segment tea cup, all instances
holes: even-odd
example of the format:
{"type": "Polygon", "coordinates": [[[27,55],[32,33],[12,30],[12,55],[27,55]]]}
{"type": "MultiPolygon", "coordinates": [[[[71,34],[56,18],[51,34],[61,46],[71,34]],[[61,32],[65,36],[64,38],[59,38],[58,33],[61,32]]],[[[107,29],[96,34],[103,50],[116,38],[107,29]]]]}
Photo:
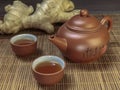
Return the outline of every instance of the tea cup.
{"type": "Polygon", "coordinates": [[[21,34],[13,36],[10,40],[10,42],[12,49],[16,55],[21,56],[27,56],[32,54],[36,52],[37,48],[37,37],[35,35],[31,34],[21,34]]]}
{"type": "Polygon", "coordinates": [[[47,55],[43,56],[42,56],[34,60],[32,64],[32,68],[33,74],[38,83],[46,85],[52,85],[58,83],[63,78],[64,74],[64,70],[66,65],[65,64],[64,60],[57,56],[47,55]],[[54,66],[52,68],[51,70],[51,67],[48,67],[47,64],[46,65],[44,64],[49,62],[51,62],[53,65],[55,65],[56,62],[59,66],[60,64],[61,69],[57,70],[59,71],[55,70],[57,71],[51,71],[54,70],[57,68],[54,66]],[[39,70],[41,68],[41,71],[43,69],[43,72],[39,71],[37,71],[37,67],[39,67],[39,70]],[[39,66],[40,64],[41,66],[40,68],[39,66]],[[41,67],[43,66],[44,68],[41,67]]]}

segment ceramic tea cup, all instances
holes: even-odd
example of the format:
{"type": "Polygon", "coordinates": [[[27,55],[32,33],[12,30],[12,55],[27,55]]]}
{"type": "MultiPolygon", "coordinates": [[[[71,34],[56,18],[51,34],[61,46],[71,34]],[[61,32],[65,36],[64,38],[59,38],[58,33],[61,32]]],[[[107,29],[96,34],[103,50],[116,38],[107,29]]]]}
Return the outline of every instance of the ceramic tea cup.
{"type": "Polygon", "coordinates": [[[64,74],[65,64],[64,60],[63,60],[60,58],[56,56],[46,55],[47,56],[42,56],[38,58],[33,62],[32,67],[33,74],[38,83],[48,85],[52,85],[57,83],[63,78],[64,74]]]}
{"type": "Polygon", "coordinates": [[[37,51],[37,37],[35,35],[29,34],[22,34],[14,36],[10,39],[10,42],[12,49],[15,53],[16,55],[21,56],[27,56],[32,54],[35,53],[36,49],[37,51]]]}

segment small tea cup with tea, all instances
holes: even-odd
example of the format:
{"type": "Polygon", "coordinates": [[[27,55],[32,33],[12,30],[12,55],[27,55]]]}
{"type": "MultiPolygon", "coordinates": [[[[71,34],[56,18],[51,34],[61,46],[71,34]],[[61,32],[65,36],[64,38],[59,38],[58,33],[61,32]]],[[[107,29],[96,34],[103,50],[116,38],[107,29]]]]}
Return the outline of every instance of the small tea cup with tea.
{"type": "Polygon", "coordinates": [[[56,56],[48,55],[44,56],[42,56],[36,59],[35,60],[32,65],[32,68],[33,74],[38,83],[48,85],[52,85],[57,83],[63,78],[64,74],[65,63],[64,60],[56,56]]]}
{"type": "Polygon", "coordinates": [[[16,55],[21,56],[27,56],[32,54],[35,53],[36,49],[37,51],[37,37],[35,35],[31,34],[22,34],[14,36],[10,39],[10,42],[12,49],[15,53],[16,55]]]}

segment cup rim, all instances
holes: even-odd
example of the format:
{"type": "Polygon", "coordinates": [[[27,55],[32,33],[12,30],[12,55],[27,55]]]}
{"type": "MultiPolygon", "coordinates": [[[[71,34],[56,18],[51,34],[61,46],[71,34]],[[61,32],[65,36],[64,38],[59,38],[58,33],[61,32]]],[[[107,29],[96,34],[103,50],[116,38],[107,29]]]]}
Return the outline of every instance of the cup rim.
{"type": "MultiPolygon", "coordinates": [[[[53,55],[43,55],[45,56],[41,56],[37,58],[33,61],[32,65],[31,69],[32,67],[33,72],[37,73],[37,74],[46,76],[55,75],[61,72],[65,69],[66,65],[65,61],[61,58],[57,56],[53,55]],[[56,72],[47,74],[38,72],[34,69],[36,68],[33,68],[33,63],[39,59],[39,58],[43,58],[41,57],[55,57],[60,59],[64,64],[63,68],[60,70],[56,72]]],[[[43,62],[44,62],[44,61],[43,60],[43,62]]],[[[61,65],[60,64],[60,66],[61,66],[61,65]]],[[[36,66],[35,65],[35,67],[36,67],[36,66]]]]}
{"type": "MultiPolygon", "coordinates": [[[[16,46],[21,47],[28,46],[32,45],[37,42],[37,37],[35,35],[31,34],[21,34],[13,36],[10,40],[10,44],[16,46]],[[14,42],[12,42],[12,40],[18,37],[22,37],[20,36],[29,36],[34,38],[34,42],[26,45],[22,45],[14,44],[14,42]]],[[[17,40],[16,39],[16,41],[17,41],[17,40]]]]}

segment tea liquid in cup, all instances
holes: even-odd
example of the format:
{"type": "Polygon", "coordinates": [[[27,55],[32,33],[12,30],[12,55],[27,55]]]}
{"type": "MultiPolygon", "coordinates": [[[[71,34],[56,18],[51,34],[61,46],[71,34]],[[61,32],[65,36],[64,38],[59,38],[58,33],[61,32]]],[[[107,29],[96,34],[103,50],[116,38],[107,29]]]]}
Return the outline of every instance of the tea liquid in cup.
{"type": "Polygon", "coordinates": [[[52,61],[48,61],[40,63],[35,67],[35,70],[39,73],[48,74],[55,73],[61,70],[62,68],[60,64],[56,62],[52,61]]]}

